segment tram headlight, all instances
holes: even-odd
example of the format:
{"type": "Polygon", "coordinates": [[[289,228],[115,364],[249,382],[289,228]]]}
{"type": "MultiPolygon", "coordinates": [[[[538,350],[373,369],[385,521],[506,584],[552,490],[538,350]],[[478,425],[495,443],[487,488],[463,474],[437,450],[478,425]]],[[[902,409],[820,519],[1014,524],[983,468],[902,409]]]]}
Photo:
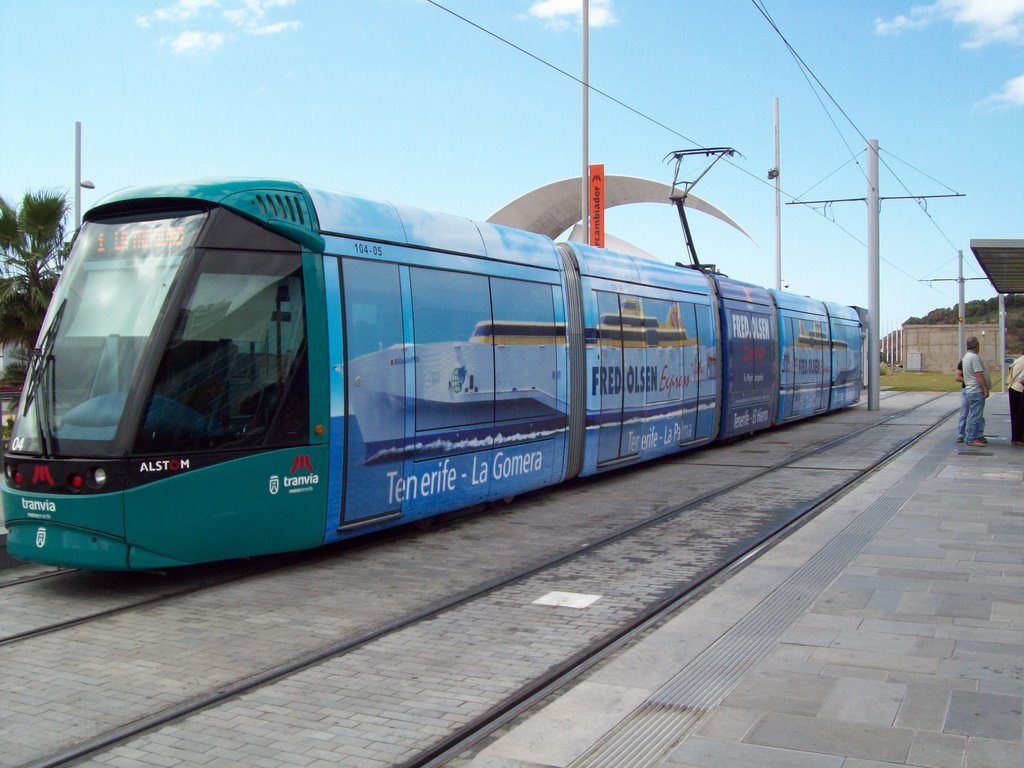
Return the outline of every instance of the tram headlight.
{"type": "Polygon", "coordinates": [[[107,482],[107,472],[102,468],[96,468],[91,472],[92,484],[97,488],[101,488],[107,482]]]}

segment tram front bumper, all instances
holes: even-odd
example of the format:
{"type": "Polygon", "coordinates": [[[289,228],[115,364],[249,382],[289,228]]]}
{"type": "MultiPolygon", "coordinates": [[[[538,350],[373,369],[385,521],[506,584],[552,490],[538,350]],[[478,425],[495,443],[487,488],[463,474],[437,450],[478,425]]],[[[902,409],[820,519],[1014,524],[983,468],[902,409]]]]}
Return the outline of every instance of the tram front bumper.
{"type": "Polygon", "coordinates": [[[30,561],[67,567],[100,570],[129,570],[129,547],[123,539],[97,532],[73,527],[58,523],[29,520],[17,520],[8,522],[7,550],[12,557],[30,561]]]}

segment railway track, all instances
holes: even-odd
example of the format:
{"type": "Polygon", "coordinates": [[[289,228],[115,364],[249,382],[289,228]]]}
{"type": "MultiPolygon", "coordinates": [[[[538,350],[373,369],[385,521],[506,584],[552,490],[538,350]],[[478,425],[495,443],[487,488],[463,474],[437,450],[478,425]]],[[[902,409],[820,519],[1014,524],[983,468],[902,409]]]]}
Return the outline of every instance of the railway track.
{"type": "MultiPolygon", "coordinates": [[[[565,548],[565,542],[523,554],[529,565],[515,569],[516,557],[488,564],[495,547],[467,547],[518,525],[521,536],[542,528],[532,527],[560,494],[538,494],[527,502],[534,509],[517,525],[518,508],[506,515],[465,518],[436,533],[394,540],[394,560],[378,546],[342,553],[348,560],[378,560],[377,566],[398,578],[371,584],[376,598],[394,593],[393,611],[364,613],[347,627],[322,626],[308,613],[300,618],[311,628],[307,643],[280,648],[243,674],[230,674],[168,697],[174,702],[105,721],[82,721],[62,743],[38,744],[29,751],[5,750],[4,765],[58,766],[85,759],[90,764],[105,764],[168,724],[202,719],[275,688],[295,686],[339,666],[330,676],[350,680],[346,665],[368,676],[374,668],[397,689],[422,679],[430,663],[414,651],[401,679],[388,664],[405,657],[384,651],[407,635],[440,630],[441,638],[423,643],[453,662],[474,651],[451,649],[451,637],[485,625],[507,612],[505,604],[526,605],[516,595],[533,595],[543,583],[593,588],[634,569],[638,587],[602,597],[607,608],[592,625],[581,626],[569,647],[553,650],[558,662],[552,663],[546,650],[523,658],[524,671],[470,708],[428,729],[433,738],[396,739],[394,755],[365,765],[440,765],[498,727],[534,699],[610,651],[736,563],[913,440],[947,415],[935,398],[918,395],[906,408],[892,410],[883,420],[851,425],[852,419],[834,418],[836,435],[792,451],[802,425],[761,436],[761,440],[683,456],[642,471],[575,485],[567,492],[582,498],[603,494],[612,486],[657,482],[678,482],[683,465],[689,474],[731,456],[734,479],[691,490],[685,503],[666,507],[661,501],[637,499],[636,518],[625,524],[590,515],[601,535],[565,548]],[[475,554],[465,563],[466,581],[451,578],[436,591],[421,591],[418,601],[403,603],[401,565],[468,550],[475,554]],[[744,466],[743,455],[763,450],[785,454],[782,458],[744,466]],[[870,444],[872,456],[858,458],[854,469],[820,457],[860,454],[870,444]],[[802,478],[800,492],[786,490],[795,475],[802,478]],[[779,501],[773,506],[762,503],[773,494],[779,501]],[[776,450],[770,443],[786,444],[786,450],[776,450]]],[[[289,568],[171,594],[158,595],[10,638],[3,654],[38,654],[34,643],[78,643],[97,626],[93,639],[124,637],[126,628],[206,617],[211,605],[226,606],[241,589],[284,589],[274,582],[323,586],[317,575],[352,576],[336,569],[337,559],[316,556],[289,568]]],[[[499,642],[507,646],[522,644],[523,623],[497,624],[499,642]]],[[[253,624],[280,639],[272,630],[298,618],[292,613],[253,624]]],[[[216,642],[216,631],[191,633],[204,638],[199,648],[216,642]]],[[[323,731],[353,728],[343,717],[323,731]]],[[[545,637],[548,614],[532,629],[545,637]]],[[[557,645],[560,629],[542,643],[557,645]]],[[[678,496],[682,489],[669,490],[665,497],[678,496]]],[[[344,698],[344,681],[335,695],[344,698]]],[[[0,724],[0,744],[7,739],[0,724]]],[[[40,582],[32,582],[39,598],[40,582]]],[[[350,705],[358,716],[358,701],[350,705]]]]}
{"type": "Polygon", "coordinates": [[[157,574],[90,573],[74,569],[56,568],[20,576],[15,574],[0,584],[0,600],[7,610],[0,622],[4,632],[0,637],[0,647],[21,642],[91,622],[110,618],[119,614],[157,605],[164,602],[264,574],[282,566],[263,563],[258,565],[233,564],[227,573],[223,573],[223,566],[188,569],[188,573],[169,580],[157,574]],[[65,594],[57,608],[64,617],[55,621],[34,611],[18,617],[13,609],[19,602],[24,604],[27,592],[31,595],[40,582],[48,582],[47,589],[50,595],[65,594]],[[100,600],[109,607],[89,610],[75,600],[75,596],[87,593],[91,602],[100,600]],[[220,576],[210,574],[221,571],[220,576]]]}
{"type": "Polygon", "coordinates": [[[0,572],[0,602],[5,609],[0,619],[0,647],[137,610],[155,607],[166,602],[299,567],[310,567],[318,561],[336,557],[342,552],[359,550],[396,536],[394,530],[321,549],[273,555],[247,560],[224,561],[180,568],[174,571],[126,572],[94,572],[29,564],[0,572]],[[54,600],[50,604],[62,617],[58,620],[22,608],[35,600],[40,586],[39,582],[46,582],[46,595],[54,600]],[[88,598],[87,603],[78,601],[83,596],[88,598]]]}

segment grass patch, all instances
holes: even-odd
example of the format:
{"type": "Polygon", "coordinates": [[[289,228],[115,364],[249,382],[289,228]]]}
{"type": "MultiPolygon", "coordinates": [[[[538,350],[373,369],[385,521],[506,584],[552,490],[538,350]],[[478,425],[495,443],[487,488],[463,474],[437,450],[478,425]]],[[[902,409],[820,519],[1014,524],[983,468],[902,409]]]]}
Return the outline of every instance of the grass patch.
{"type": "MultiPolygon", "coordinates": [[[[884,365],[882,367],[879,381],[881,387],[904,391],[925,391],[948,392],[960,391],[962,385],[954,379],[953,372],[914,372],[904,371],[896,373],[889,373],[884,365]]],[[[992,376],[992,391],[1000,391],[1002,386],[1001,377],[997,374],[992,376]]]]}

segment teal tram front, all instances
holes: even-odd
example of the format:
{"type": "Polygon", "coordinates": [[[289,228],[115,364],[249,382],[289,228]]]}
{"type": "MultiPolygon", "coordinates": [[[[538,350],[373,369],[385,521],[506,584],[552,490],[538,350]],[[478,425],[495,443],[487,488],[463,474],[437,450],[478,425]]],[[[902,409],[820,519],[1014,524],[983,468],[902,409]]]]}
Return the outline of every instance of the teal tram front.
{"type": "Polygon", "coordinates": [[[307,329],[323,305],[309,301],[310,287],[323,282],[313,254],[319,244],[308,198],[301,187],[277,184],[268,190],[248,183],[206,187],[165,189],[113,198],[88,213],[50,305],[30,366],[5,459],[3,502],[10,555],[40,562],[99,569],[143,569],[314,546],[324,538],[322,514],[311,513],[325,490],[313,481],[324,462],[324,425],[311,423],[311,411],[323,407],[310,392],[310,345],[307,329]],[[293,464],[301,465],[309,492],[302,494],[269,494],[269,478],[285,475],[293,464]]]}

